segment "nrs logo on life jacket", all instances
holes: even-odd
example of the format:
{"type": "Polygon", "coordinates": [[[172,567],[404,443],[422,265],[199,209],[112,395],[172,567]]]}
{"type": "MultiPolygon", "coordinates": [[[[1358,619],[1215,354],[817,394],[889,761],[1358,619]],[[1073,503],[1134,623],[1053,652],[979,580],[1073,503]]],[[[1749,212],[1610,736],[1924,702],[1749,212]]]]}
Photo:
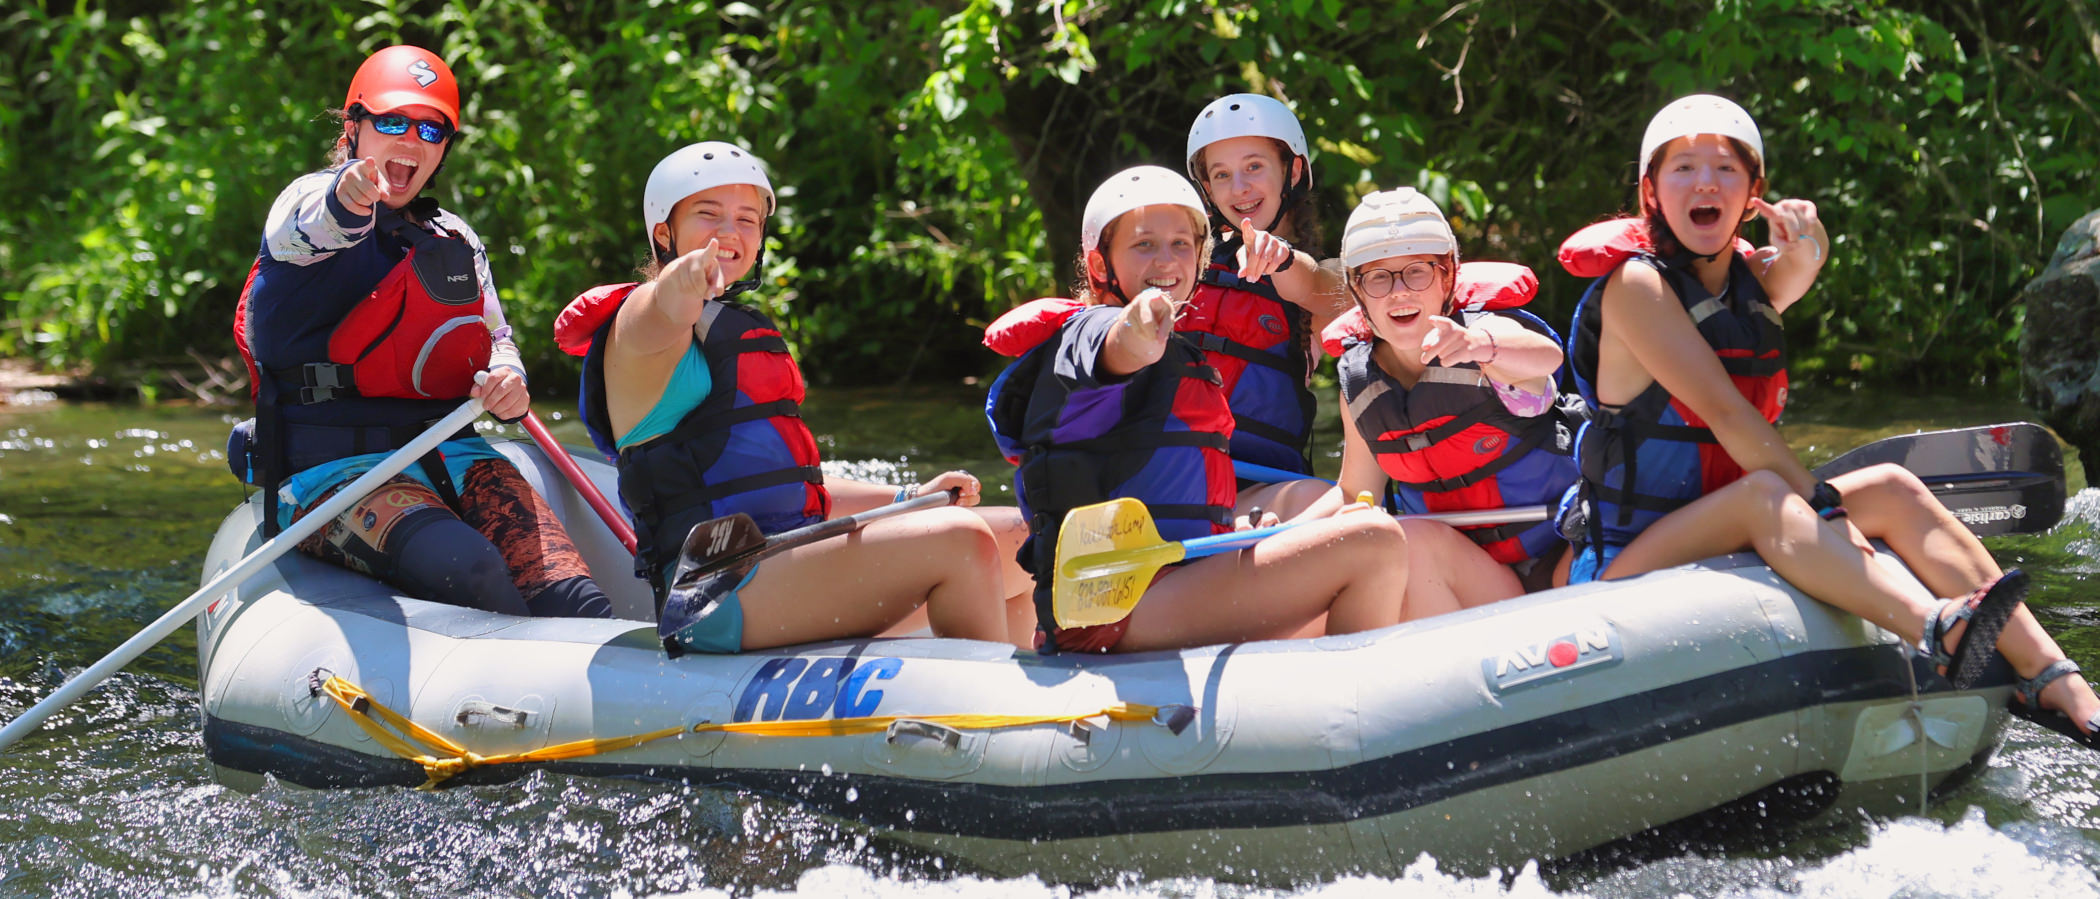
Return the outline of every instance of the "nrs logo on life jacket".
{"type": "Polygon", "coordinates": [[[1482,659],[1483,674],[1490,687],[1498,693],[1620,661],[1624,651],[1612,625],[1600,623],[1552,638],[1510,646],[1482,659]]]}

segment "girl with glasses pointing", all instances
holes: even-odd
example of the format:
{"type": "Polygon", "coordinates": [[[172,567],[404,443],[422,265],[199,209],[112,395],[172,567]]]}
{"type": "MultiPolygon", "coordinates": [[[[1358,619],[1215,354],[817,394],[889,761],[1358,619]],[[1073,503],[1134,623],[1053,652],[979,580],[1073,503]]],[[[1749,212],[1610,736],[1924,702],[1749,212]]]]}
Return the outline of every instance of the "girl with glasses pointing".
{"type": "MultiPolygon", "coordinates": [[[[1559,340],[1543,322],[1517,308],[1535,292],[1536,280],[1528,268],[1506,263],[1469,263],[1461,278],[1455,236],[1437,204],[1410,187],[1369,194],[1352,214],[1344,231],[1341,261],[1359,313],[1338,320],[1328,349],[1337,352],[1345,439],[1343,464],[1336,488],[1313,509],[1338,507],[1347,498],[1386,491],[1394,511],[1410,513],[1466,511],[1528,505],[1554,505],[1579,476],[1571,454],[1573,426],[1556,401],[1555,376],[1564,359],[1559,340]]],[[[1477,606],[1565,580],[1566,545],[1548,521],[1457,528],[1431,521],[1403,520],[1410,554],[1408,604],[1420,614],[1477,606]]]]}

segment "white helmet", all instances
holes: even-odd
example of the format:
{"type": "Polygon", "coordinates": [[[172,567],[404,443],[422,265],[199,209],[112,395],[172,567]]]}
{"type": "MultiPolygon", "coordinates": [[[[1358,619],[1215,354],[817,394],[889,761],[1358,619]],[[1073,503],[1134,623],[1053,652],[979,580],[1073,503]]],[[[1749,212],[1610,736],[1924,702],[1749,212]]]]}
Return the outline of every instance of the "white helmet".
{"type": "Polygon", "coordinates": [[[1241,93],[1224,96],[1211,102],[1198,114],[1189,132],[1186,150],[1187,164],[1191,177],[1200,183],[1205,179],[1197,168],[1196,157],[1203,148],[1225,139],[1248,136],[1270,138],[1283,141],[1297,157],[1307,157],[1306,178],[1311,178],[1308,145],[1301,125],[1291,110],[1280,101],[1266,95],[1241,93]]]}
{"type": "Polygon", "coordinates": [[[719,186],[744,184],[758,188],[765,198],[767,216],[775,210],[775,196],[761,162],[748,152],[733,144],[720,141],[706,141],[686,146],[668,155],[655,166],[646,182],[644,198],[645,240],[654,248],[654,227],[667,220],[675,204],[693,194],[719,186]]]}
{"type": "Polygon", "coordinates": [[[1653,163],[1655,154],[1673,139],[1704,134],[1710,134],[1737,139],[1749,147],[1760,169],[1764,166],[1765,151],[1759,130],[1754,120],[1741,106],[1725,98],[1710,94],[1694,94],[1673,101],[1656,114],[1648,125],[1642,141],[1639,163],[1643,176],[1653,163]]]}
{"type": "Polygon", "coordinates": [[[1348,218],[1342,239],[1341,260],[1345,268],[1351,269],[1379,259],[1418,254],[1456,256],[1457,248],[1455,237],[1440,208],[1431,200],[1411,186],[1367,194],[1348,218]]]}
{"type": "Polygon", "coordinates": [[[1104,181],[1094,192],[1085,207],[1082,224],[1082,251],[1089,252],[1098,249],[1101,234],[1109,223],[1125,213],[1148,206],[1169,205],[1185,207],[1207,231],[1207,212],[1194,188],[1186,178],[1160,166],[1142,165],[1121,171],[1104,181]]]}

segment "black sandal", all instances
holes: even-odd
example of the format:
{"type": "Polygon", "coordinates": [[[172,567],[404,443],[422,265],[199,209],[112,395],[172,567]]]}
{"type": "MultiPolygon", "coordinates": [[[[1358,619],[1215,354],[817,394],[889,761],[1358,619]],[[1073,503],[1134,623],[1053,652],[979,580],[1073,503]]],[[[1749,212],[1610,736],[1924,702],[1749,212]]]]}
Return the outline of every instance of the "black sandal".
{"type": "Polygon", "coordinates": [[[1995,654],[1995,645],[2011,616],[2021,603],[2028,590],[2029,578],[2022,570],[2014,569],[1962,599],[1947,600],[1927,620],[1919,649],[1930,656],[1933,665],[1941,670],[1957,690],[1968,690],[1981,675],[1995,654]],[[1945,635],[1964,619],[1970,623],[1951,654],[1944,649],[1945,635]],[[1948,606],[1956,606],[1953,616],[1947,615],[1948,606]]]}
{"type": "Polygon", "coordinates": [[[2013,714],[2038,725],[2057,732],[2089,749],[2100,750],[2100,713],[2088,720],[2083,730],[2065,713],[2059,710],[2044,708],[2040,702],[2040,694],[2047,686],[2068,675],[2080,673],[2080,665],[2067,658],[2060,659],[2046,667],[2034,677],[2020,680],[2015,687],[2016,701],[2009,708],[2013,714]]]}

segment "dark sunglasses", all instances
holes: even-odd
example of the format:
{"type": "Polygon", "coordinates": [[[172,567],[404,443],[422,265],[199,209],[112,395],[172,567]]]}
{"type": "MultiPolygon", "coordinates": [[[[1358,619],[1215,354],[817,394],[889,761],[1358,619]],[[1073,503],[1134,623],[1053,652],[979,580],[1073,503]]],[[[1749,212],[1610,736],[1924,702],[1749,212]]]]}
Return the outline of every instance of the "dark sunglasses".
{"type": "Polygon", "coordinates": [[[1396,279],[1410,291],[1425,291],[1435,284],[1439,274],[1448,268],[1442,263],[1417,261],[1397,272],[1386,269],[1365,269],[1357,275],[1355,281],[1357,289],[1368,298],[1384,297],[1393,291],[1396,279]]]}
{"type": "Polygon", "coordinates": [[[442,122],[415,119],[397,113],[365,115],[379,133],[387,135],[400,135],[408,132],[412,124],[419,139],[430,144],[441,144],[455,132],[451,127],[442,122]]]}

